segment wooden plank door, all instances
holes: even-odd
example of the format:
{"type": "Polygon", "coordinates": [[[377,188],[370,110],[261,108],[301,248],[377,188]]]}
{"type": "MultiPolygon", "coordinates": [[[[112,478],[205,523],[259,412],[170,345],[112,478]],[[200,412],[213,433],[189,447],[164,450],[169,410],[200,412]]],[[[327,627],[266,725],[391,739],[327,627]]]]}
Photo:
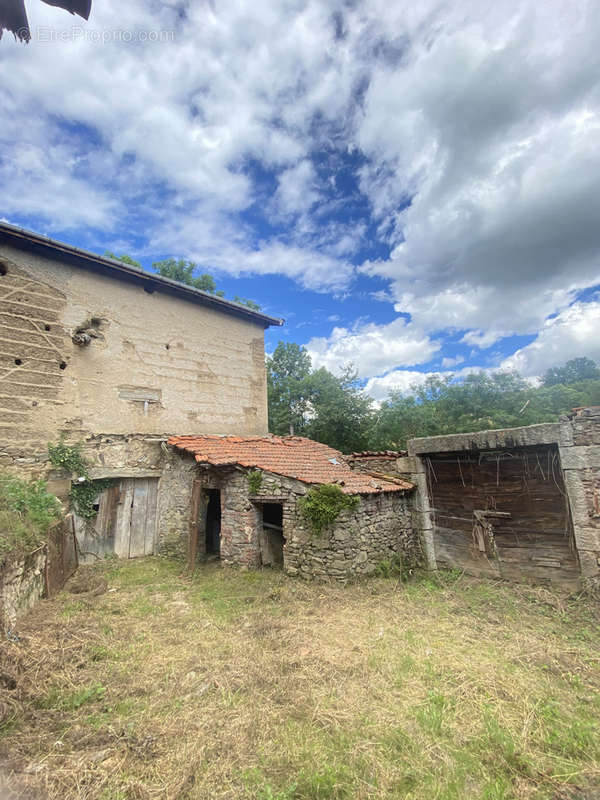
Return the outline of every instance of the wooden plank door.
{"type": "Polygon", "coordinates": [[[139,557],[152,554],[154,550],[157,506],[157,479],[136,479],[131,481],[131,508],[128,558],[139,557]]]}

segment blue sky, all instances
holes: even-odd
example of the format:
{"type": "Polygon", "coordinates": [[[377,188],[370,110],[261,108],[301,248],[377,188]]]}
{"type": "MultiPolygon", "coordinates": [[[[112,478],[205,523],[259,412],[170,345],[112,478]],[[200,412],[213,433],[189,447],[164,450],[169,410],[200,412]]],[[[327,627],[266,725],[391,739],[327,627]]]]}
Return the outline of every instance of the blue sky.
{"type": "Polygon", "coordinates": [[[87,24],[45,4],[28,3],[33,39],[26,47],[5,36],[1,42],[0,217],[88,249],[130,254],[146,265],[170,255],[192,259],[212,274],[227,295],[253,298],[269,313],[287,318],[286,327],[266,332],[267,351],[281,339],[306,345],[315,364],[335,371],[352,362],[373,398],[382,399],[390,389],[405,389],[431,373],[516,368],[532,379],[551,366],[582,355],[600,360],[600,66],[598,5],[590,0],[482,4],[479,0],[390,4],[381,0],[186,2],[95,3],[87,24]]]}

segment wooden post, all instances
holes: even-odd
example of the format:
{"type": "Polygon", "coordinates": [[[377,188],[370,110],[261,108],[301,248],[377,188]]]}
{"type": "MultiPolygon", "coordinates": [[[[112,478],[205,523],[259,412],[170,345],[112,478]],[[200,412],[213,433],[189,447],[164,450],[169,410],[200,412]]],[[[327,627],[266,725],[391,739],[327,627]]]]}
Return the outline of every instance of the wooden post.
{"type": "Polygon", "coordinates": [[[194,479],[192,487],[189,525],[188,546],[188,557],[187,568],[190,573],[193,573],[196,563],[198,536],[198,519],[200,503],[202,491],[202,483],[194,479]]]}

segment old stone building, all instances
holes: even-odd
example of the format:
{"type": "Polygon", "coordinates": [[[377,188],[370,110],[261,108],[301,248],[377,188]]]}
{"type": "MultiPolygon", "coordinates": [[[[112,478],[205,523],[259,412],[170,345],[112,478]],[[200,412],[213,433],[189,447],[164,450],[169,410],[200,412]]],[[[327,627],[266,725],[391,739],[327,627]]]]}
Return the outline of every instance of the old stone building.
{"type": "Polygon", "coordinates": [[[142,270],[3,223],[0,227],[0,465],[29,475],[51,476],[51,488],[63,497],[68,493],[71,477],[49,473],[47,445],[65,434],[69,443],[83,441],[85,454],[93,463],[92,478],[114,478],[114,488],[100,498],[96,532],[80,529],[82,550],[95,554],[139,555],[156,551],[158,529],[175,531],[187,526],[188,505],[184,489],[172,492],[168,476],[162,479],[168,459],[164,442],[170,435],[189,432],[256,434],[267,433],[266,376],[264,358],[264,329],[283,321],[142,270]]]}
{"type": "Polygon", "coordinates": [[[193,477],[196,490],[191,534],[197,538],[199,555],[218,555],[226,563],[254,566],[267,565],[282,566],[288,574],[306,577],[329,577],[341,580],[372,574],[380,563],[398,558],[411,567],[420,561],[419,539],[413,528],[411,504],[412,484],[400,478],[376,476],[351,468],[342,454],[325,445],[299,437],[241,437],[185,436],[171,438],[168,443],[183,455],[170,469],[185,471],[193,477]],[[358,497],[355,507],[343,510],[335,522],[317,534],[302,514],[300,500],[313,486],[338,485],[344,495],[358,497]]]}

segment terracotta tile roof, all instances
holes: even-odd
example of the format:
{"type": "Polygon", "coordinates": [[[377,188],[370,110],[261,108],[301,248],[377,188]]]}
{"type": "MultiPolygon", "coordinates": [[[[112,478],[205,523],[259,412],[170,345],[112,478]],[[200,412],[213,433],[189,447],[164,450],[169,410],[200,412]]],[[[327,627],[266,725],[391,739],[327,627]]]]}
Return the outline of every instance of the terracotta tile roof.
{"type": "Polygon", "coordinates": [[[350,468],[341,453],[323,444],[301,437],[254,436],[250,437],[204,435],[206,436],[174,436],[167,440],[169,444],[194,455],[197,462],[214,466],[238,466],[260,469],[311,484],[338,483],[345,494],[359,494],[406,491],[413,488],[412,483],[399,479],[383,479],[350,468]]]}

